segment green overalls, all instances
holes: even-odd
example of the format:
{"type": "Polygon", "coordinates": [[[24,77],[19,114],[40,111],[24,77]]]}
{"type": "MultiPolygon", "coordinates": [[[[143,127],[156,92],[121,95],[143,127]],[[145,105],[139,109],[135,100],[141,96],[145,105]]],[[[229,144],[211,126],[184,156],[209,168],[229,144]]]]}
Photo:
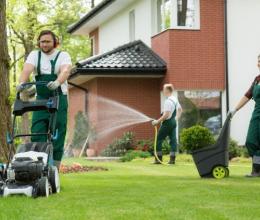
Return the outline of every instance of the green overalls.
{"type": "Polygon", "coordinates": [[[162,123],[158,133],[157,140],[157,154],[158,156],[162,156],[162,144],[164,140],[165,140],[167,136],[170,138],[170,142],[171,150],[170,155],[175,153],[177,151],[177,147],[176,130],[177,124],[175,119],[176,115],[176,109],[177,105],[176,104],[174,112],[172,114],[171,118],[164,121],[162,123]]]}
{"type": "MultiPolygon", "coordinates": [[[[58,139],[53,142],[53,159],[56,161],[61,161],[63,155],[67,124],[67,110],[68,106],[67,95],[63,95],[61,88],[59,86],[59,108],[57,113],[56,126],[55,130],[58,129],[58,139]]],[[[45,110],[43,111],[39,111],[33,112],[31,132],[34,133],[43,133],[47,132],[50,117],[50,113],[45,110]]],[[[41,74],[41,50],[38,53],[38,59],[37,74],[35,77],[35,81],[48,81],[48,82],[56,80],[58,76],[55,72],[55,66],[58,58],[60,54],[60,50],[54,60],[51,60],[51,74],[41,74]]],[[[43,99],[47,99],[55,94],[45,86],[38,85],[36,86],[37,96],[37,100],[43,99]]],[[[32,142],[47,142],[47,136],[33,136],[31,139],[32,142]]]]}
{"type": "Polygon", "coordinates": [[[246,146],[248,150],[250,156],[253,157],[253,162],[260,163],[260,85],[256,84],[255,83],[253,90],[253,98],[255,102],[255,107],[251,118],[246,141],[246,146]]]}

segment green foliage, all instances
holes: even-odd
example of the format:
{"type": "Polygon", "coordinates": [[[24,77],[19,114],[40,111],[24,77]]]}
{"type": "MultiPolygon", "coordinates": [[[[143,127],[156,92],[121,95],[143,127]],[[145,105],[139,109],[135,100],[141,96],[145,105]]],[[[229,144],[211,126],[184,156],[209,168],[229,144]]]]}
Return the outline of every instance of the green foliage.
{"type": "Polygon", "coordinates": [[[149,152],[137,150],[131,150],[129,151],[122,157],[120,159],[121,162],[128,162],[134,160],[132,159],[141,158],[147,158],[151,156],[151,154],[149,152]]]}
{"type": "Polygon", "coordinates": [[[242,153],[243,157],[247,158],[251,157],[250,156],[246,147],[245,146],[241,146],[242,150],[242,153]]]}
{"type": "Polygon", "coordinates": [[[205,147],[214,143],[214,138],[212,134],[209,130],[208,128],[203,127],[199,125],[198,125],[185,129],[183,129],[180,136],[180,143],[183,149],[187,151],[188,152],[205,147]]]}
{"type": "Polygon", "coordinates": [[[231,139],[229,145],[229,159],[231,160],[232,158],[239,157],[243,156],[243,148],[238,145],[238,141],[237,143],[236,141],[231,139]]]}
{"type": "Polygon", "coordinates": [[[127,132],[125,133],[124,133],[122,138],[118,139],[116,139],[103,150],[101,154],[103,156],[120,156],[124,155],[127,151],[133,149],[134,147],[134,134],[131,132],[127,132]]]}
{"type": "Polygon", "coordinates": [[[137,140],[136,144],[134,148],[134,150],[145,151],[153,152],[154,142],[153,140],[147,139],[148,140],[142,139],[144,140],[137,140]]]}
{"type": "MultiPolygon", "coordinates": [[[[135,144],[134,150],[148,151],[149,153],[153,155],[154,153],[154,140],[148,139],[146,140],[138,140],[136,146],[135,144]]],[[[162,145],[162,150],[163,154],[169,154],[170,150],[169,138],[167,137],[164,141],[162,145]]]]}
{"type": "Polygon", "coordinates": [[[162,146],[162,152],[165,156],[165,154],[169,154],[170,152],[170,147],[171,149],[169,142],[170,144],[170,141],[168,137],[163,141],[162,146]]]}
{"type": "Polygon", "coordinates": [[[85,114],[82,114],[84,113],[80,111],[76,114],[75,119],[75,124],[73,138],[72,143],[72,147],[75,148],[81,148],[86,140],[88,136],[93,134],[93,130],[92,129],[89,121],[85,114]]]}

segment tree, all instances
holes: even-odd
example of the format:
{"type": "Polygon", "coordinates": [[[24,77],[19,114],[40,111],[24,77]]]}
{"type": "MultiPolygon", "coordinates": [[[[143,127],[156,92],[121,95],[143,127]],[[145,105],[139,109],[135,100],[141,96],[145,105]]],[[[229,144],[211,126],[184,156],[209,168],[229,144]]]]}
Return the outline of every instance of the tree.
{"type": "Polygon", "coordinates": [[[1,44],[0,51],[0,131],[1,129],[0,136],[0,158],[5,159],[7,159],[8,155],[8,147],[6,141],[6,133],[10,128],[11,123],[10,120],[11,116],[10,109],[9,94],[10,96],[9,79],[9,62],[8,47],[7,42],[6,19],[6,2],[5,0],[1,0],[0,3],[0,46],[1,44]]]}
{"type": "Polygon", "coordinates": [[[82,148],[83,145],[88,136],[93,133],[93,132],[90,125],[89,121],[85,115],[84,115],[82,111],[80,111],[76,114],[75,119],[75,124],[73,138],[72,143],[72,147],[75,148],[82,148]]]}

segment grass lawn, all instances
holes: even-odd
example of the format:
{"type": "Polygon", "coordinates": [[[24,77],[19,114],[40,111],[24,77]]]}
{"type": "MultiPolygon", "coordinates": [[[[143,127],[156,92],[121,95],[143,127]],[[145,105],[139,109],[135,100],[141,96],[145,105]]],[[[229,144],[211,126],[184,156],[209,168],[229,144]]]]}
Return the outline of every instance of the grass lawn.
{"type": "Polygon", "coordinates": [[[154,165],[150,164],[151,159],[134,161],[125,163],[115,162],[88,162],[83,159],[71,160],[65,160],[65,163],[71,163],[76,161],[86,165],[95,165],[107,167],[110,171],[103,171],[75,174],[67,174],[61,175],[62,187],[62,193],[45,198],[39,198],[35,199],[23,197],[17,197],[1,198],[0,205],[0,220],[36,220],[40,219],[61,220],[82,220],[99,220],[112,219],[125,220],[158,219],[162,220],[167,219],[172,220],[185,219],[190,220],[239,219],[251,220],[256,219],[260,220],[260,179],[247,179],[242,176],[251,170],[250,164],[245,162],[239,162],[231,163],[230,168],[230,177],[222,180],[210,179],[200,179],[193,163],[189,162],[178,162],[176,166],[170,166],[154,165]]]}

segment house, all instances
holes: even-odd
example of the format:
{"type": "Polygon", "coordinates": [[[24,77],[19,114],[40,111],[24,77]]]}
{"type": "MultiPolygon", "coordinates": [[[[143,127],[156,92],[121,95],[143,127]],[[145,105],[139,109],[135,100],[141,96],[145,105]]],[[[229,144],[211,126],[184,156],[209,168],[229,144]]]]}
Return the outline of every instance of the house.
{"type": "MultiPolygon", "coordinates": [[[[158,118],[164,98],[161,91],[163,83],[172,83],[176,89],[175,94],[179,99],[185,111],[179,124],[179,129],[190,126],[197,122],[206,124],[210,121],[214,121],[211,127],[217,127],[224,121],[227,111],[233,108],[245,91],[256,72],[256,55],[259,50],[259,44],[256,39],[260,37],[260,31],[256,28],[256,22],[259,18],[260,1],[254,0],[249,4],[242,0],[121,0],[104,0],[77,22],[69,27],[68,32],[77,35],[87,35],[91,38],[92,57],[77,63],[68,81],[74,85],[70,89],[69,129],[73,129],[74,123],[73,118],[78,111],[83,111],[92,115],[91,119],[95,125],[99,123],[98,112],[103,110],[98,107],[97,97],[102,96],[117,101],[140,111],[152,118],[158,118]],[[216,118],[220,121],[210,120],[216,118]],[[248,33],[253,34],[248,37],[248,33]]],[[[241,114],[247,114],[243,119],[249,120],[251,107],[249,106],[240,112],[240,117],[234,118],[234,126],[231,131],[234,138],[242,143],[245,137],[247,122],[241,120],[241,114]],[[239,131],[234,127],[242,127],[239,131]]],[[[152,138],[153,130],[148,122],[128,129],[135,131],[137,138],[152,138]]],[[[98,141],[89,147],[98,155],[114,137],[121,135],[124,130],[119,130],[111,136],[98,141]]]]}

